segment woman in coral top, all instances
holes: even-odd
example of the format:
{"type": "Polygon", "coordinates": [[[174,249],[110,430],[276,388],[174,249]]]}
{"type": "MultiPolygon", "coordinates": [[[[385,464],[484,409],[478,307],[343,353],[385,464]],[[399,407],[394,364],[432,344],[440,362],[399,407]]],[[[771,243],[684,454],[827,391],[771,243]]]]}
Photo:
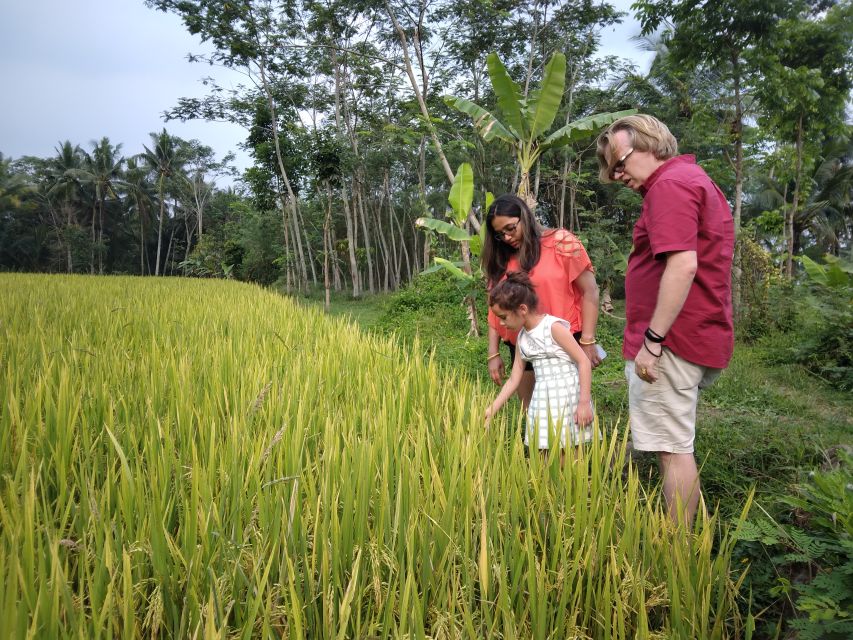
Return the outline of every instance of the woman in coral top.
{"type": "MultiPolygon", "coordinates": [[[[536,220],[527,204],[517,196],[506,194],[495,199],[487,212],[486,221],[487,231],[481,256],[489,288],[506,277],[507,272],[525,271],[536,289],[540,312],[563,318],[570,322],[572,332],[594,368],[601,362],[596,348],[596,329],[598,317],[599,293],[592,264],[584,247],[578,238],[566,230],[543,228],[536,220]]],[[[500,339],[509,345],[511,362],[514,361],[517,331],[508,330],[490,310],[488,318],[488,365],[491,378],[499,386],[503,381],[505,369],[499,350],[500,339]]],[[[526,369],[517,393],[525,410],[529,404],[534,384],[533,367],[526,369]]]]}

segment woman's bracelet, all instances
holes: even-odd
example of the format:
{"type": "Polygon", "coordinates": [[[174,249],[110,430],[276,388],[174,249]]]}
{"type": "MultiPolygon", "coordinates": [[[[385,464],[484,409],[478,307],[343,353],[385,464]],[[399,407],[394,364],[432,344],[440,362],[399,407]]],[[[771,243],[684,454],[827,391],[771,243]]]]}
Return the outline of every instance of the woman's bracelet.
{"type": "Polygon", "coordinates": [[[661,352],[657,354],[651,351],[647,345],[646,341],[644,339],[643,344],[643,346],[652,356],[656,358],[660,358],[662,356],[663,352],[663,347],[661,347],[661,352]]]}
{"type": "Polygon", "coordinates": [[[490,354],[487,358],[487,362],[493,359],[493,358],[500,357],[500,352],[495,352],[497,353],[490,354]]]}
{"type": "Polygon", "coordinates": [[[578,340],[578,343],[583,346],[587,346],[596,344],[597,341],[596,338],[592,338],[591,340],[587,341],[582,338],[578,340]]]}

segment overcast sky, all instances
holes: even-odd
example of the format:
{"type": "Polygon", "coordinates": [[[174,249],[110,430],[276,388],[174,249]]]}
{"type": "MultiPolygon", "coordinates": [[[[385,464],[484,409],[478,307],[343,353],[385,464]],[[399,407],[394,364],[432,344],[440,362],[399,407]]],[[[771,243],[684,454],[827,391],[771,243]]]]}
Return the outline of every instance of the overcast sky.
{"type": "MultiPolygon", "coordinates": [[[[236,73],[186,61],[186,54],[203,50],[197,38],[190,35],[176,16],[146,8],[142,0],[0,0],[0,153],[15,158],[25,155],[44,157],[53,156],[55,147],[66,139],[89,150],[91,141],[106,136],[114,143],[122,143],[125,156],[141,152],[143,144],[149,144],[149,133],[163,129],[162,112],[176,105],[180,97],[202,97],[206,92],[200,80],[204,76],[215,76],[226,88],[240,81],[236,73]]],[[[172,121],[165,125],[170,132],[186,139],[196,138],[215,149],[219,157],[232,150],[237,153],[237,165],[241,170],[248,165],[248,156],[237,148],[246,135],[239,126],[222,123],[172,121]]],[[[629,57],[647,67],[650,57],[629,40],[640,28],[630,16],[625,23],[602,33],[602,53],[629,57]]],[[[627,11],[632,0],[614,0],[612,4],[627,11]]]]}

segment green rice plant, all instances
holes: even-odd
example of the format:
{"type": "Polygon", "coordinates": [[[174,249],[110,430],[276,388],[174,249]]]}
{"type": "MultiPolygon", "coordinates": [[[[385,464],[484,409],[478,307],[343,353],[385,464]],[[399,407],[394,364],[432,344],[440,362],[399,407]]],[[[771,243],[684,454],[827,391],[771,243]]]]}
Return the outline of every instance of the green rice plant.
{"type": "Polygon", "coordinates": [[[516,418],[508,413],[484,430],[482,416],[490,390],[465,377],[451,377],[417,341],[403,349],[391,339],[362,334],[351,324],[254,286],[227,281],[70,276],[1,275],[0,290],[0,637],[101,638],[405,638],[735,638],[745,634],[738,612],[739,586],[730,567],[734,534],[713,515],[702,514],[689,532],[671,525],[657,495],[646,492],[626,456],[623,424],[601,425],[606,436],[561,462],[558,452],[527,457],[518,439],[507,437],[516,418]]]}

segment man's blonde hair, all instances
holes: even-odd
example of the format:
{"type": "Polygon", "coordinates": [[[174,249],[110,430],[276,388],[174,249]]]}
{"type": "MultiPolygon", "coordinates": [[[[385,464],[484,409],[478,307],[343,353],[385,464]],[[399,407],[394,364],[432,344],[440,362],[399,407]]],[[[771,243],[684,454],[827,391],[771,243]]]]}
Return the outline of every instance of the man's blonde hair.
{"type": "Polygon", "coordinates": [[[600,135],[597,141],[597,154],[600,170],[599,175],[600,181],[606,183],[611,182],[610,173],[615,154],[614,134],[620,131],[626,131],[631,141],[631,145],[635,151],[651,152],[657,160],[667,160],[677,155],[678,151],[677,141],[665,124],[653,116],[640,114],[623,117],[616,121],[605,131],[600,135]]]}

